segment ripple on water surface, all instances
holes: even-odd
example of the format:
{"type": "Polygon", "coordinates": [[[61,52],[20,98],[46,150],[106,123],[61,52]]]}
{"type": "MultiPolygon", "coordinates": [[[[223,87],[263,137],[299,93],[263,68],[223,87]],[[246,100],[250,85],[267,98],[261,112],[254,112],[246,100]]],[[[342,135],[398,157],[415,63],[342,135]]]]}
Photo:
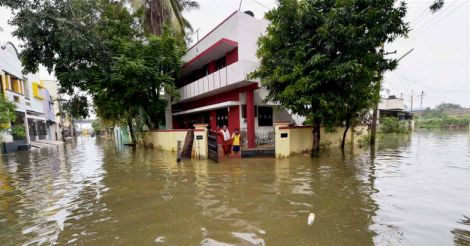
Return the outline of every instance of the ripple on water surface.
{"type": "Polygon", "coordinates": [[[179,165],[174,154],[155,150],[134,150],[124,147],[116,147],[112,141],[93,138],[81,138],[64,146],[19,153],[1,157],[0,168],[0,245],[37,244],[106,245],[311,245],[466,245],[470,244],[470,140],[467,132],[417,132],[401,139],[382,139],[375,151],[357,150],[352,153],[332,150],[313,160],[304,156],[297,156],[287,159],[255,159],[229,160],[220,165],[203,160],[189,160],[179,165]],[[307,226],[307,218],[311,212],[315,214],[315,224],[307,226]]]}

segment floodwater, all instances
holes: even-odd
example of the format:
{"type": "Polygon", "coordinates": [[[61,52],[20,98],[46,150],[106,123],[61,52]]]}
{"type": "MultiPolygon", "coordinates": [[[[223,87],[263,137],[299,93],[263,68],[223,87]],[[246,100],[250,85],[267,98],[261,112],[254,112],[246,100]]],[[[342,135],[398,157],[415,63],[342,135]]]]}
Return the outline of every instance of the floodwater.
{"type": "Polygon", "coordinates": [[[411,136],[382,139],[374,151],[356,149],[343,154],[336,150],[324,152],[320,158],[312,160],[302,155],[287,159],[254,159],[232,160],[219,164],[204,160],[191,160],[177,165],[175,154],[153,150],[135,150],[115,146],[113,141],[93,138],[81,138],[64,146],[18,153],[0,157],[0,245],[218,245],[470,245],[470,139],[468,131],[443,131],[439,132],[415,132],[411,136]],[[310,213],[315,213],[314,225],[307,225],[307,218],[310,213]]]}

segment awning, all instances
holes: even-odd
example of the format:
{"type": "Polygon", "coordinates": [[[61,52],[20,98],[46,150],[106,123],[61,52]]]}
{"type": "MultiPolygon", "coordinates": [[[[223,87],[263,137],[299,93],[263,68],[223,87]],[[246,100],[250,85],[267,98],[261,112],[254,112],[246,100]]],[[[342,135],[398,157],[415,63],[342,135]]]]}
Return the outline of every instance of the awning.
{"type": "Polygon", "coordinates": [[[47,120],[43,117],[32,115],[28,113],[27,118],[30,119],[38,120],[42,121],[46,121],[47,120]]]}
{"type": "Polygon", "coordinates": [[[216,109],[225,108],[233,106],[238,106],[240,105],[239,101],[226,101],[228,102],[219,103],[211,105],[201,107],[183,111],[175,113],[173,113],[173,117],[174,116],[189,114],[194,113],[207,111],[216,109]]]}
{"type": "Polygon", "coordinates": [[[238,46],[237,42],[226,38],[222,38],[211,46],[197,55],[197,56],[190,60],[185,63],[180,70],[180,74],[183,76],[190,72],[200,68],[212,61],[220,58],[224,56],[224,55],[238,46]]]}

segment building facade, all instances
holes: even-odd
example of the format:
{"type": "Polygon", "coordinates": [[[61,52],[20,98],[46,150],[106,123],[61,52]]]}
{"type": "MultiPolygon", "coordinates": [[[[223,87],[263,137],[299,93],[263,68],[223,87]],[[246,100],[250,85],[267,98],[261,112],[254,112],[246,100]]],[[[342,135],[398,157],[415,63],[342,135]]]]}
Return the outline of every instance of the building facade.
{"type": "Polygon", "coordinates": [[[261,86],[259,81],[247,78],[259,65],[259,61],[256,55],[258,38],[264,34],[269,22],[263,19],[257,19],[250,14],[237,11],[228,17],[194,45],[188,51],[183,57],[184,64],[181,69],[179,78],[176,82],[180,99],[172,102],[171,117],[167,117],[167,128],[180,129],[192,129],[194,124],[207,123],[210,129],[215,130],[226,125],[231,133],[236,128],[241,130],[244,145],[251,148],[268,135],[274,134],[273,121],[284,121],[295,122],[294,118],[286,111],[281,109],[272,103],[265,102],[267,91],[261,86]]]}
{"type": "Polygon", "coordinates": [[[37,74],[30,74],[24,75],[22,72],[22,67],[16,47],[11,42],[0,44],[0,60],[1,92],[9,101],[14,102],[16,106],[15,113],[17,117],[15,121],[10,123],[10,129],[3,133],[2,140],[4,142],[2,152],[11,152],[29,145],[31,141],[46,139],[55,140],[55,135],[51,127],[55,122],[55,114],[52,105],[53,103],[52,98],[37,74]],[[23,128],[26,136],[15,136],[11,130],[15,128],[23,128]]]}

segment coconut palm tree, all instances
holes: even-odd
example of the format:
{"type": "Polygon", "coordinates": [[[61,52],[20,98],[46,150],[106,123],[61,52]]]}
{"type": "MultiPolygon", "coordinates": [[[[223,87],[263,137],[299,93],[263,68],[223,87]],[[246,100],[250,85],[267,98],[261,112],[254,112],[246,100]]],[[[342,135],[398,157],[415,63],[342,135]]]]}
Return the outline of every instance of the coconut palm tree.
{"type": "Polygon", "coordinates": [[[148,32],[157,35],[162,35],[164,26],[168,25],[177,37],[185,38],[188,30],[192,31],[192,28],[188,20],[183,17],[182,12],[186,10],[187,11],[199,8],[199,4],[195,1],[191,0],[129,0],[133,9],[138,10],[142,10],[145,15],[145,23],[148,32]]]}

